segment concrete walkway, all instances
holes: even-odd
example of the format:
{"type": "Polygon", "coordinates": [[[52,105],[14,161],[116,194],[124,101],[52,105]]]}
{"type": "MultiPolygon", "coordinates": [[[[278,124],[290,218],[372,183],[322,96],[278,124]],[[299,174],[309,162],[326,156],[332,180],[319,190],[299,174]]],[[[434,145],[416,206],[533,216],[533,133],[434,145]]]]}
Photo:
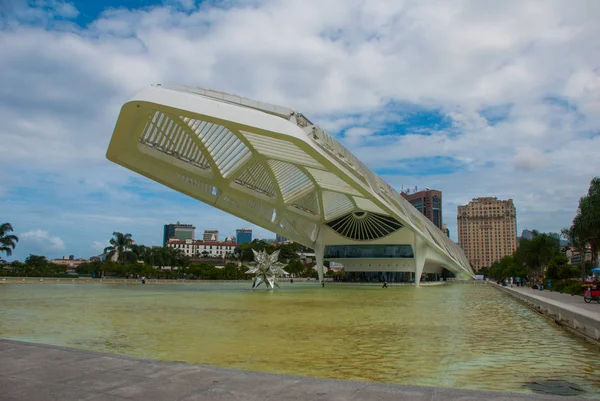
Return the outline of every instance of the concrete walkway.
{"type": "MultiPolygon", "coordinates": [[[[288,376],[224,369],[214,367],[155,361],[102,353],[0,339],[0,400],[59,400],[63,401],[74,400],[147,400],[354,400],[463,400],[565,400],[561,397],[496,392],[394,385],[288,376]]],[[[569,396],[568,400],[582,399],[569,396]]]]}
{"type": "Polygon", "coordinates": [[[573,312],[584,315],[599,322],[600,324],[600,305],[598,302],[594,301],[588,304],[584,301],[583,296],[577,295],[573,295],[551,291],[545,289],[542,291],[533,289],[526,287],[512,287],[507,286],[506,289],[540,299],[545,300],[546,302],[559,304],[564,308],[573,312]]]}

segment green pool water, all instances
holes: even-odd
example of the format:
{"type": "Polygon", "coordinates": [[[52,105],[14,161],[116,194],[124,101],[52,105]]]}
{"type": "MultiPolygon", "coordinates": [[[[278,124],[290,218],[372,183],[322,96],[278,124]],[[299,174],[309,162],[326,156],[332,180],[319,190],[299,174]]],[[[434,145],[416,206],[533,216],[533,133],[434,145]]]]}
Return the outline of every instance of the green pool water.
{"type": "Polygon", "coordinates": [[[502,292],[487,285],[447,285],[417,288],[409,286],[384,289],[374,286],[329,285],[323,288],[314,284],[283,284],[280,291],[251,291],[248,283],[224,284],[124,285],[76,284],[0,285],[0,337],[172,361],[180,361],[259,371],[332,378],[372,381],[389,383],[530,392],[528,385],[535,381],[564,380],[584,389],[588,397],[600,397],[600,349],[568,333],[552,322],[523,306],[502,292]]]}

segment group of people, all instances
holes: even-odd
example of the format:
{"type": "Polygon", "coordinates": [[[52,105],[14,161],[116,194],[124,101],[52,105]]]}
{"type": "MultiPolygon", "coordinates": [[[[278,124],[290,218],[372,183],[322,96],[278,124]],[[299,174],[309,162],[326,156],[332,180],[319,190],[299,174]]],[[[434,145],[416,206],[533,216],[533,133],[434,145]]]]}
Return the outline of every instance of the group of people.
{"type": "Polygon", "coordinates": [[[515,277],[511,277],[508,279],[504,278],[498,281],[497,283],[503,285],[501,286],[506,286],[510,285],[510,287],[516,286],[517,287],[525,287],[523,286],[530,284],[525,280],[527,279],[519,277],[513,278],[515,277]]]}

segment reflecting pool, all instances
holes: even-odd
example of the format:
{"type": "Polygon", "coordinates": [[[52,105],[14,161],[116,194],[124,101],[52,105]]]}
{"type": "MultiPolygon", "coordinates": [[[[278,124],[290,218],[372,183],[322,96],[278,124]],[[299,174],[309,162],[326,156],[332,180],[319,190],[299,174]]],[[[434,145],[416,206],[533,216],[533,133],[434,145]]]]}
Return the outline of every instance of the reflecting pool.
{"type": "Polygon", "coordinates": [[[404,384],[530,392],[531,383],[549,380],[562,380],[584,389],[587,396],[600,397],[600,349],[566,332],[555,324],[523,306],[506,294],[488,285],[446,285],[418,288],[408,286],[383,289],[377,286],[330,285],[322,288],[314,284],[283,284],[280,291],[251,291],[249,283],[218,284],[119,285],[83,284],[0,285],[0,337],[173,361],[181,361],[277,373],[404,384]]]}

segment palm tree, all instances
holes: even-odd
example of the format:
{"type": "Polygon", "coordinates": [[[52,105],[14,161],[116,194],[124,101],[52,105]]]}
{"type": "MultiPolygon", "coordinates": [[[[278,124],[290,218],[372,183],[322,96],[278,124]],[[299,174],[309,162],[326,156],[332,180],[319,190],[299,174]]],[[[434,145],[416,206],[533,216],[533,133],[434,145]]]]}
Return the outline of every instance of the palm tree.
{"type": "Polygon", "coordinates": [[[111,238],[109,242],[111,246],[105,248],[104,251],[107,255],[108,259],[112,259],[117,254],[117,261],[122,265],[124,264],[128,256],[134,255],[131,249],[134,244],[134,242],[131,237],[132,237],[130,233],[125,234],[118,232],[113,232],[113,238],[111,238]]]}
{"type": "Polygon", "coordinates": [[[8,256],[12,256],[12,250],[16,248],[16,244],[19,240],[17,236],[7,233],[13,232],[13,226],[9,223],[4,223],[0,225],[0,252],[4,252],[8,256]]]}

